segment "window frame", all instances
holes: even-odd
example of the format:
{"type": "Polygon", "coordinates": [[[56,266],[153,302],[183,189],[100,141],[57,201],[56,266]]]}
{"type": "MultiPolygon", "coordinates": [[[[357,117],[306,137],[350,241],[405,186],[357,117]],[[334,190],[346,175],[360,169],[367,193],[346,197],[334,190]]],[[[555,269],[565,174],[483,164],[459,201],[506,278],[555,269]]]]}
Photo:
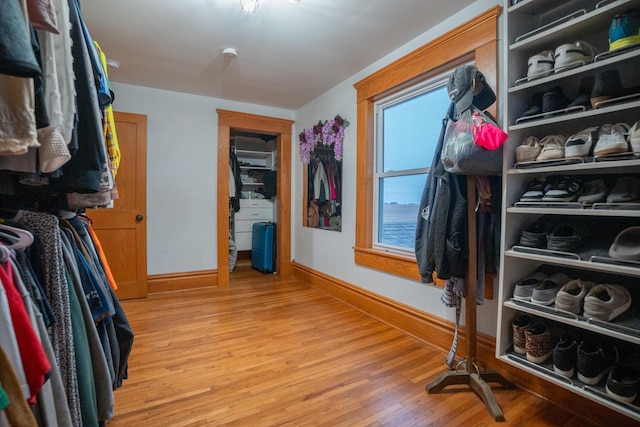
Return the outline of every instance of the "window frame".
{"type": "MultiPolygon", "coordinates": [[[[385,251],[407,257],[414,256],[415,252],[413,248],[407,248],[380,242],[379,238],[380,230],[379,224],[380,216],[380,181],[386,178],[401,177],[423,174],[427,175],[430,171],[431,159],[423,167],[384,172],[383,168],[384,156],[384,143],[383,139],[384,129],[384,123],[382,119],[385,109],[392,107],[439,89],[446,86],[453,69],[451,69],[429,78],[421,81],[416,84],[378,100],[374,102],[374,114],[376,131],[374,135],[374,149],[373,192],[373,210],[372,249],[376,250],[385,251]]],[[[423,188],[417,190],[420,196],[423,188]]],[[[441,118],[435,120],[440,124],[441,118]]]]}
{"type": "MultiPolygon", "coordinates": [[[[374,186],[375,114],[375,101],[391,95],[419,82],[471,61],[481,70],[487,81],[492,87],[496,87],[497,77],[498,18],[502,10],[498,5],[488,10],[354,84],[357,96],[357,135],[356,178],[356,231],[354,251],[355,264],[418,281],[421,280],[415,257],[400,255],[391,251],[373,247],[373,222],[374,186]]],[[[493,116],[498,117],[496,103],[488,109],[493,116]]]]}

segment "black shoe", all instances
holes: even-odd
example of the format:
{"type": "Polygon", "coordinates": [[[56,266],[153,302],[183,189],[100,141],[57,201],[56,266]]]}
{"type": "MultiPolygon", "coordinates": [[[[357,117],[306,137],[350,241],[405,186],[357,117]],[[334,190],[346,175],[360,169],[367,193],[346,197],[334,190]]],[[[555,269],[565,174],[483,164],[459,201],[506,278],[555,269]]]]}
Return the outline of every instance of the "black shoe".
{"type": "Polygon", "coordinates": [[[569,378],[574,376],[577,359],[577,352],[578,344],[575,339],[574,335],[568,332],[564,334],[559,343],[555,347],[553,353],[553,357],[554,371],[559,374],[569,378]]]}
{"type": "Polygon", "coordinates": [[[547,113],[565,109],[569,105],[570,101],[564,94],[562,87],[558,86],[544,93],[543,97],[542,106],[542,112],[547,113]]]}
{"type": "Polygon", "coordinates": [[[583,238],[572,225],[564,223],[555,226],[551,232],[546,237],[547,243],[546,248],[550,250],[575,253],[582,242],[583,238]]]}
{"type": "Polygon", "coordinates": [[[618,355],[616,347],[612,345],[604,345],[592,339],[586,339],[578,346],[577,367],[577,376],[580,381],[588,385],[597,385],[602,379],[606,377],[609,372],[618,359],[618,355]]]}
{"type": "Polygon", "coordinates": [[[576,201],[581,193],[582,192],[583,184],[581,180],[577,178],[569,176],[562,176],[560,179],[556,180],[546,192],[543,197],[543,201],[548,202],[567,202],[576,201]]]}
{"type": "Polygon", "coordinates": [[[539,219],[530,225],[522,231],[520,239],[520,245],[528,247],[539,248],[545,248],[547,235],[549,231],[549,227],[547,223],[541,219],[539,219]]]}
{"type": "Polygon", "coordinates": [[[526,188],[525,193],[521,196],[520,201],[525,202],[535,202],[542,201],[545,193],[550,188],[552,183],[548,179],[544,178],[536,178],[529,182],[526,188]]]}
{"type": "Polygon", "coordinates": [[[608,375],[606,383],[606,391],[609,396],[616,400],[629,403],[632,403],[635,399],[640,388],[640,370],[635,366],[623,362],[615,365],[608,375]]]}
{"type": "Polygon", "coordinates": [[[519,117],[524,117],[533,116],[542,113],[542,106],[543,92],[537,92],[533,94],[533,95],[530,103],[527,110],[519,117]]]}
{"type": "Polygon", "coordinates": [[[624,87],[622,85],[620,75],[618,70],[607,70],[595,76],[594,86],[590,96],[590,102],[592,107],[595,108],[596,103],[609,99],[621,96],[625,93],[624,87]]]}
{"type": "Polygon", "coordinates": [[[568,108],[580,106],[591,107],[590,100],[595,80],[593,76],[587,76],[582,78],[577,96],[567,107],[568,108]]]}

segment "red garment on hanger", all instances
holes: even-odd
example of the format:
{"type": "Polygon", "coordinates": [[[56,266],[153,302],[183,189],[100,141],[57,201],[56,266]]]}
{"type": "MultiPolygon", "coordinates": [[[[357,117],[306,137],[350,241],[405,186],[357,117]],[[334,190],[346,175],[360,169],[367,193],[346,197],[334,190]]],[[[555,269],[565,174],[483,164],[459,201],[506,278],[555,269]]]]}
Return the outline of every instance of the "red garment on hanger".
{"type": "Polygon", "coordinates": [[[35,404],[37,395],[48,377],[51,370],[51,366],[40,341],[31,322],[22,298],[14,284],[11,263],[6,261],[0,265],[0,280],[6,293],[9,305],[12,324],[15,331],[17,341],[27,381],[31,395],[27,400],[31,404],[35,404]]]}

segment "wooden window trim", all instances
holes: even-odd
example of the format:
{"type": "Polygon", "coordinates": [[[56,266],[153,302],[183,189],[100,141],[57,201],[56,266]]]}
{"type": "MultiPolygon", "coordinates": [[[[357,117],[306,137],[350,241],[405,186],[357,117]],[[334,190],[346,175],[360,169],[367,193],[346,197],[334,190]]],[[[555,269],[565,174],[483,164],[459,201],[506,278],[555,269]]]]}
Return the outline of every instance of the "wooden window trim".
{"type": "MultiPolygon", "coordinates": [[[[416,82],[436,75],[444,70],[453,68],[474,59],[477,68],[482,71],[488,83],[495,88],[497,80],[498,18],[502,10],[499,5],[490,9],[354,84],[357,94],[357,113],[356,216],[355,263],[360,265],[418,281],[421,280],[415,259],[372,248],[373,219],[371,214],[373,207],[374,139],[374,104],[376,100],[394,93],[416,82]]],[[[498,118],[496,106],[497,102],[488,110],[498,118]]]]}

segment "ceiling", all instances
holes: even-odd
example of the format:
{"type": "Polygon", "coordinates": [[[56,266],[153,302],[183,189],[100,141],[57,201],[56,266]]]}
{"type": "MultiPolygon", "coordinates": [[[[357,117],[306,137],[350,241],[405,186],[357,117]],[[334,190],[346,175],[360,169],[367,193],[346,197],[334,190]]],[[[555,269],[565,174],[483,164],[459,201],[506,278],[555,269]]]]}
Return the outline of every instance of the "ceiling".
{"type": "Polygon", "coordinates": [[[108,58],[120,62],[120,68],[108,68],[110,81],[294,110],[306,104],[328,90],[472,3],[472,0],[303,0],[295,7],[282,0],[260,0],[259,10],[252,16],[241,11],[240,0],[83,0],[81,4],[82,14],[93,38],[98,41],[108,58]],[[236,48],[238,56],[234,58],[223,56],[222,50],[228,47],[236,48]]]}

